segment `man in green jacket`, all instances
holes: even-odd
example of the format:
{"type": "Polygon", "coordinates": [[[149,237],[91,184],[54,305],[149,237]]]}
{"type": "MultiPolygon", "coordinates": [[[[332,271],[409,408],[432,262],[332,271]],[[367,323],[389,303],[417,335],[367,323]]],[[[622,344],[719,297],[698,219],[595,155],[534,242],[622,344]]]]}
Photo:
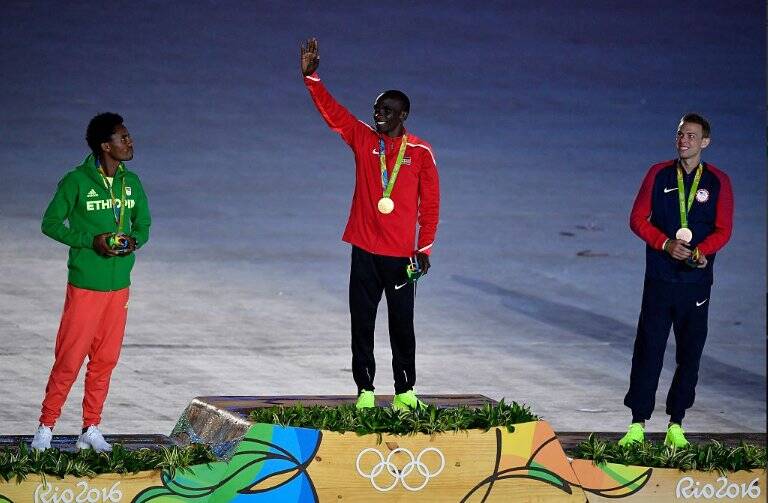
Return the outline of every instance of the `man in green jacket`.
{"type": "Polygon", "coordinates": [[[53,428],[63,405],[84,361],[88,357],[83,404],[83,430],[76,444],[79,449],[91,448],[99,452],[111,450],[111,445],[105,441],[99,429],[103,405],[107,395],[111,374],[118,360],[126,323],[131,269],[135,260],[134,252],[148,241],[151,222],[146,195],[137,175],[125,168],[124,162],[133,159],[133,142],[121,116],[113,113],[102,113],[92,119],[87,127],[86,140],[92,152],[82,164],[64,176],[43,217],[42,233],[69,246],[68,281],[65,302],[55,347],[55,359],[46,388],[38,429],[30,446],[41,451],[50,447],[53,428]]]}

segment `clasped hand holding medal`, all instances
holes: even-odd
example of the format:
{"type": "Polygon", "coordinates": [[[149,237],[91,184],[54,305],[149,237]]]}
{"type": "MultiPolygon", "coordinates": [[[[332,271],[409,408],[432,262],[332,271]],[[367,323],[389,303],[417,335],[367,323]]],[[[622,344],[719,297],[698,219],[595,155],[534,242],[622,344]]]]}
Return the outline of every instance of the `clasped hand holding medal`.
{"type": "MultiPolygon", "coordinates": [[[[135,239],[123,233],[125,211],[126,193],[125,180],[123,183],[120,200],[116,199],[113,191],[112,186],[109,182],[103,169],[99,166],[98,171],[101,176],[105,186],[109,190],[112,203],[112,208],[117,228],[117,232],[109,232],[100,234],[94,237],[93,244],[93,248],[100,254],[106,256],[119,256],[126,255],[132,252],[136,249],[136,244],[135,239]]],[[[121,165],[117,171],[121,173],[123,169],[121,165]]]]}
{"type": "Polygon", "coordinates": [[[680,210],[681,226],[677,231],[674,240],[670,239],[665,243],[664,248],[672,257],[678,260],[685,260],[686,264],[692,267],[702,268],[707,266],[707,260],[705,256],[699,252],[698,248],[690,249],[690,243],[694,237],[688,225],[687,217],[693,202],[700,180],[704,168],[699,164],[686,202],[682,170],[680,166],[677,167],[677,178],[679,206],[680,210]]]}

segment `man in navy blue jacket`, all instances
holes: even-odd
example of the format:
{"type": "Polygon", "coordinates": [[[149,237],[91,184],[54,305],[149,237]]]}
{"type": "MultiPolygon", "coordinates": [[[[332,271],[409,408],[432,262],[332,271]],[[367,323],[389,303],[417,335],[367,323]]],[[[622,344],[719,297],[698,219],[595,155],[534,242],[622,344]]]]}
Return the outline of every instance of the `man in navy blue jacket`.
{"type": "Polygon", "coordinates": [[[701,152],[710,144],[710,125],[702,116],[690,113],[681,118],[677,131],[677,159],[662,162],[651,167],[642,183],[630,214],[630,227],[646,244],[646,267],[643,297],[633,355],[629,389],[623,403],[632,410],[632,423],[627,434],[618,442],[622,445],[644,440],[645,421],[650,418],[655,406],[655,396],[670,328],[674,328],[676,344],[676,370],[667,396],[666,411],[670,416],[665,443],[681,447],[688,444],[681,426],[685,411],[693,405],[700,361],[707,334],[707,319],[715,255],[729,240],[732,228],[733,198],[730,180],[726,174],[710,164],[701,162],[701,152]]]}

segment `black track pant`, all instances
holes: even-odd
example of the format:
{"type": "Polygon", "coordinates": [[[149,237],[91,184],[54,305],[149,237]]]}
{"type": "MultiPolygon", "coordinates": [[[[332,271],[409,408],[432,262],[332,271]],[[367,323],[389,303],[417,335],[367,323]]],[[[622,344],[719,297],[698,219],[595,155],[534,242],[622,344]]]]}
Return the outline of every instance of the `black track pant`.
{"type": "Polygon", "coordinates": [[[409,259],[371,254],[353,245],[349,289],[349,302],[351,317],[351,329],[352,367],[354,379],[359,391],[374,389],[373,383],[376,369],[374,357],[374,332],[377,309],[383,291],[386,295],[388,311],[390,340],[395,393],[402,393],[413,388],[415,381],[415,339],[413,323],[414,305],[414,285],[407,282],[406,269],[409,259]]]}
{"type": "Polygon", "coordinates": [[[670,329],[674,328],[676,344],[676,370],[667,396],[666,411],[674,422],[682,421],[686,410],[693,405],[700,361],[707,334],[708,310],[711,284],[693,284],[665,282],[646,278],[632,361],[629,389],[623,403],[632,410],[634,421],[650,419],[655,405],[655,397],[670,329]]]}

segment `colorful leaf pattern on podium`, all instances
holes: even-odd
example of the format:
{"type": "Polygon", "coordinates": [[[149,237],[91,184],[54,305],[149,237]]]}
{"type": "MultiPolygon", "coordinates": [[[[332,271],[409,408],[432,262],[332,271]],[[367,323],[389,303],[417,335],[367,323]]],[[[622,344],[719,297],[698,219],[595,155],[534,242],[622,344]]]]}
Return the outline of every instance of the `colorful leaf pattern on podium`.
{"type": "Polygon", "coordinates": [[[486,501],[493,491],[494,486],[510,479],[523,478],[536,480],[553,486],[568,494],[573,494],[574,487],[603,496],[614,498],[626,497],[639,491],[648,481],[653,470],[649,468],[614,465],[601,467],[582,460],[575,460],[576,465],[569,462],[554,432],[546,421],[538,421],[516,425],[514,432],[503,431],[499,428],[495,429],[497,449],[494,471],[487,477],[476,484],[464,497],[461,502],[486,501]]]}
{"type": "Polygon", "coordinates": [[[184,472],[177,472],[173,478],[164,473],[162,479],[163,485],[145,490],[134,499],[134,503],[165,503],[186,501],[205,502],[228,502],[232,501],[263,502],[283,501],[301,503],[316,503],[318,499],[314,486],[307,472],[308,467],[318,450],[322,439],[322,431],[303,428],[295,428],[264,424],[257,424],[252,426],[241,442],[230,460],[202,465],[197,465],[184,472]]]}

